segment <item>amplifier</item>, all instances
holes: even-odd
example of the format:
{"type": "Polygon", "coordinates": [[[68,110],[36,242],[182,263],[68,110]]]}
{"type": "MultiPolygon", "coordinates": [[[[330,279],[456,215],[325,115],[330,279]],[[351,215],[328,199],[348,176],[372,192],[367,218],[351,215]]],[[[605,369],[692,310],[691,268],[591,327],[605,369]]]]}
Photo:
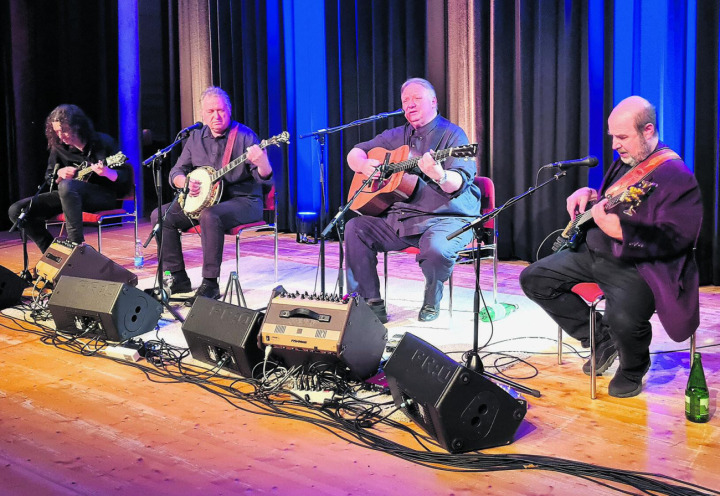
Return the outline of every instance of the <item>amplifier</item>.
{"type": "Polygon", "coordinates": [[[261,340],[264,346],[272,345],[272,354],[282,359],[287,366],[307,366],[316,362],[338,364],[347,368],[351,375],[363,379],[375,375],[387,341],[387,331],[362,297],[311,296],[284,293],[271,299],[261,329],[261,340]]]}
{"type": "Polygon", "coordinates": [[[54,285],[63,274],[81,278],[118,282],[136,286],[138,282],[138,276],[98,252],[89,245],[77,245],[64,240],[55,240],[41,258],[35,268],[38,278],[45,280],[47,284],[54,285]]]}

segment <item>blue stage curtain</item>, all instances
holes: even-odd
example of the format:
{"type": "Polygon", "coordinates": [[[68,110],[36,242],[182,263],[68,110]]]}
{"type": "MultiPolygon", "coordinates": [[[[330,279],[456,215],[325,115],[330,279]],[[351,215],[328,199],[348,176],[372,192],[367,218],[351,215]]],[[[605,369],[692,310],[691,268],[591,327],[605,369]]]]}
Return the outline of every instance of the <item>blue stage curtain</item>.
{"type": "MultiPolygon", "coordinates": [[[[282,1],[240,0],[233,2],[211,2],[211,25],[213,81],[232,93],[235,117],[255,130],[263,138],[286,129],[291,132],[292,146],[271,152],[277,188],[281,229],[294,229],[297,209],[319,211],[320,200],[319,177],[319,148],[313,138],[298,140],[299,135],[349,122],[361,117],[400,108],[400,86],[408,77],[425,77],[425,4],[414,0],[372,1],[322,0],[302,2],[282,1]]],[[[355,144],[404,121],[400,117],[331,135],[326,143],[325,174],[328,212],[333,213],[345,202],[352,175],[344,157],[355,144]]]]}
{"type": "Polygon", "coordinates": [[[704,206],[703,224],[696,254],[700,266],[701,284],[720,284],[720,241],[718,237],[718,176],[718,34],[720,30],[718,15],[718,3],[693,0],[670,0],[635,1],[616,0],[612,3],[613,29],[607,34],[613,37],[612,51],[606,52],[606,65],[613,68],[605,74],[605,88],[612,88],[612,100],[606,104],[608,108],[630,95],[641,95],[656,106],[658,130],[661,139],[682,156],[690,169],[694,171],[702,191],[704,206]]]}

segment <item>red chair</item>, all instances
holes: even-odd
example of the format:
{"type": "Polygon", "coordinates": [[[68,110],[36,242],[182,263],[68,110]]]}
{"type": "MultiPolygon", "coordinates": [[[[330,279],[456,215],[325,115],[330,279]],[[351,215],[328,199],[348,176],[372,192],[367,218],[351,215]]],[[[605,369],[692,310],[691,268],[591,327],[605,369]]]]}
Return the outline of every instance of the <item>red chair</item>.
{"type": "MultiPolygon", "coordinates": [[[[595,358],[596,354],[595,341],[596,324],[597,320],[596,313],[598,312],[597,307],[605,298],[604,293],[596,283],[579,283],[572,287],[571,291],[581,297],[589,306],[589,334],[591,355],[590,356],[591,369],[590,380],[590,385],[591,399],[596,399],[596,367],[595,358]]],[[[562,335],[563,329],[558,325],[558,364],[562,365],[562,349],[563,348],[562,335]]],[[[691,362],[696,348],[695,333],[690,336],[691,358],[691,362]]]]}
{"type": "MultiPolygon", "coordinates": [[[[466,257],[472,259],[476,254],[480,254],[479,260],[493,259],[493,301],[497,302],[497,268],[498,264],[497,255],[497,232],[494,219],[491,219],[481,227],[482,237],[479,247],[474,247],[472,242],[463,250],[458,255],[459,259],[466,257]],[[489,255],[482,256],[482,251],[490,251],[489,255]]],[[[480,215],[485,214],[495,209],[495,190],[493,181],[489,177],[477,176],[474,179],[475,184],[480,188],[481,194],[481,202],[480,215]]],[[[385,300],[388,301],[388,252],[384,252],[384,274],[385,282],[384,286],[385,300]]],[[[449,288],[449,312],[452,317],[453,299],[453,275],[451,274],[448,282],[449,288]]],[[[398,252],[399,253],[418,254],[420,249],[414,247],[410,247],[398,252]]]]}
{"type": "MultiPolygon", "coordinates": [[[[590,358],[591,367],[590,384],[591,399],[596,399],[596,367],[595,358],[596,352],[595,337],[597,317],[596,316],[598,304],[605,299],[604,293],[596,283],[580,283],[573,286],[572,291],[583,299],[589,306],[589,331],[590,349],[591,353],[590,358]]],[[[558,364],[562,364],[562,350],[563,346],[562,339],[562,328],[558,325],[558,364]]]]}
{"type": "MultiPolygon", "coordinates": [[[[82,212],[83,225],[84,224],[97,226],[98,246],[98,252],[102,253],[102,238],[101,236],[103,227],[118,226],[132,221],[134,225],[134,240],[138,240],[138,217],[137,212],[136,189],[134,179],[134,170],[130,169],[132,186],[130,191],[125,195],[117,200],[118,203],[117,208],[92,212],[82,212]],[[125,209],[125,204],[132,203],[132,210],[125,209]]],[[[61,224],[61,234],[64,227],[66,214],[62,213],[45,221],[47,226],[61,224]]]]}
{"type": "MultiPolygon", "coordinates": [[[[234,273],[230,275],[223,300],[228,296],[231,303],[232,301],[232,290],[236,290],[239,305],[246,306],[244,295],[238,278],[239,270],[240,248],[240,238],[242,233],[246,231],[252,232],[272,227],[274,236],[274,267],[275,281],[278,281],[278,248],[277,205],[275,192],[275,188],[273,185],[264,195],[264,201],[263,220],[245,224],[241,224],[226,231],[225,235],[235,235],[235,256],[236,268],[234,273]]],[[[200,234],[201,230],[200,225],[195,225],[184,232],[189,233],[195,233],[200,234]]]]}
{"type": "MultiPolygon", "coordinates": [[[[480,255],[479,260],[492,260],[493,280],[493,303],[497,303],[497,270],[498,266],[497,249],[497,230],[494,218],[484,223],[481,229],[481,238],[479,246],[473,246],[474,242],[470,243],[467,248],[459,253],[459,260],[466,259],[472,260],[478,254],[480,255]]],[[[481,191],[481,204],[480,215],[487,214],[495,209],[495,189],[493,181],[489,177],[481,176],[476,176],[474,181],[481,191]]],[[[449,281],[449,300],[450,312],[452,315],[453,283],[453,275],[451,274],[449,281]]]]}

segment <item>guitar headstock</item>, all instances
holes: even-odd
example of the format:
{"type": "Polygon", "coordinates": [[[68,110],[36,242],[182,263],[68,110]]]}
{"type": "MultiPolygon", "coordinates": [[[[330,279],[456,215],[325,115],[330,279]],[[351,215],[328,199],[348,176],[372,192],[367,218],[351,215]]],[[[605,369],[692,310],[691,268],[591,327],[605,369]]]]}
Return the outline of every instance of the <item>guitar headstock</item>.
{"type": "Polygon", "coordinates": [[[468,144],[452,148],[450,154],[452,157],[459,158],[463,158],[467,159],[470,158],[474,158],[477,154],[478,144],[468,144]]]}
{"type": "Polygon", "coordinates": [[[643,199],[649,195],[658,186],[657,184],[643,179],[642,181],[630,186],[623,194],[621,202],[631,204],[626,210],[622,211],[629,216],[632,216],[635,212],[636,208],[642,203],[643,199]]]}
{"type": "Polygon", "coordinates": [[[261,147],[264,148],[272,145],[289,144],[290,135],[288,131],[284,131],[279,134],[261,142],[261,147]]]}
{"type": "Polygon", "coordinates": [[[124,164],[129,159],[121,152],[119,152],[105,159],[105,165],[110,168],[118,166],[124,164]]]}

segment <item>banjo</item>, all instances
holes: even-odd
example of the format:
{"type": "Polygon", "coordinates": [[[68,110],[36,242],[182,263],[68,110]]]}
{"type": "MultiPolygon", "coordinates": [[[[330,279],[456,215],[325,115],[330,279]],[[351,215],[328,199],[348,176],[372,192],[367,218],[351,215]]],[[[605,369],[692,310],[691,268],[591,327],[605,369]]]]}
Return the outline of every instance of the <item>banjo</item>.
{"type": "MultiPolygon", "coordinates": [[[[201,186],[199,194],[195,196],[191,196],[181,193],[178,199],[178,201],[186,215],[192,219],[198,219],[202,211],[206,208],[218,203],[222,195],[222,183],[221,178],[226,174],[236,168],[247,160],[247,152],[246,152],[217,171],[212,166],[201,166],[196,168],[188,174],[187,180],[199,182],[201,186]]],[[[283,131],[282,133],[262,141],[258,146],[262,149],[272,145],[279,145],[282,143],[288,144],[290,135],[287,131],[283,131]]]]}

